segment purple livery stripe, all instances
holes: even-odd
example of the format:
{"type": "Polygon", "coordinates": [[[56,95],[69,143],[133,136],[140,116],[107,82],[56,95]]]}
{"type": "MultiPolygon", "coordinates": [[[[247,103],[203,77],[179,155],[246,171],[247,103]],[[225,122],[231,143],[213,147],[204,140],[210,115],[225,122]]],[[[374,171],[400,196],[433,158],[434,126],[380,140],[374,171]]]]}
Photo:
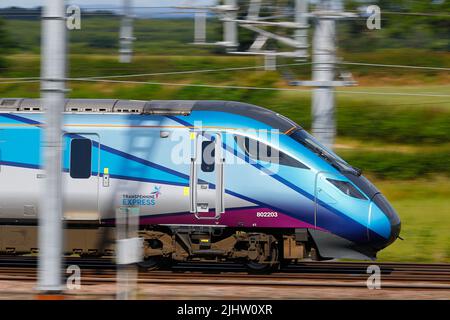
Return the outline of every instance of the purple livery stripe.
{"type": "MultiPolygon", "coordinates": [[[[218,220],[199,220],[191,213],[161,214],[150,216],[141,217],[140,222],[142,224],[185,224],[192,225],[199,224],[216,225],[216,224],[229,226],[230,227],[268,227],[273,228],[274,226],[284,228],[304,228],[321,229],[310,224],[296,219],[290,216],[277,211],[275,216],[259,217],[257,212],[264,213],[276,212],[269,208],[259,208],[228,209],[218,220]]],[[[210,210],[210,213],[201,213],[202,216],[214,216],[214,210],[210,210]]]]}

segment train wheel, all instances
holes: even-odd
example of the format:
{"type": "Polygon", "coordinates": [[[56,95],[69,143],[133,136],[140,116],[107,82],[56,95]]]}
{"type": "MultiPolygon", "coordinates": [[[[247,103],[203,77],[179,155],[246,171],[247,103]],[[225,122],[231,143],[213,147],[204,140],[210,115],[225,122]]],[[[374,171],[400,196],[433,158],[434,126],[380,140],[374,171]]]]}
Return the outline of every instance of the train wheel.
{"type": "Polygon", "coordinates": [[[274,269],[278,264],[278,247],[274,244],[271,249],[271,251],[270,255],[266,261],[262,262],[251,261],[247,262],[247,269],[249,273],[268,273],[274,270],[274,269]]]}
{"type": "Polygon", "coordinates": [[[142,261],[138,263],[138,266],[141,270],[146,271],[156,270],[160,268],[163,264],[163,258],[158,256],[159,257],[150,257],[146,258],[142,261]]]}
{"type": "MultiPolygon", "coordinates": [[[[148,271],[155,270],[161,267],[164,263],[166,259],[165,260],[163,256],[157,255],[153,255],[155,256],[150,256],[144,257],[144,260],[138,263],[138,267],[143,270],[148,271]]],[[[144,242],[144,253],[146,249],[162,249],[163,245],[160,240],[154,239],[146,239],[144,242]]]]}

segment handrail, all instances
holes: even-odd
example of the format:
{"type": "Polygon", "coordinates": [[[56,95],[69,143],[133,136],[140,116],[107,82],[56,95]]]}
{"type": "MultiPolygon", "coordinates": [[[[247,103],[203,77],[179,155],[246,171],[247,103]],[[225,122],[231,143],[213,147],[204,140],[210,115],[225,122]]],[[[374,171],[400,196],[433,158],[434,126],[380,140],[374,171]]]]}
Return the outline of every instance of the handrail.
{"type": "Polygon", "coordinates": [[[198,134],[196,133],[195,135],[193,153],[194,153],[192,157],[191,156],[190,174],[189,185],[190,191],[189,189],[190,201],[190,212],[196,214],[197,214],[197,185],[198,181],[197,176],[197,164],[196,160],[197,156],[197,138],[198,134]]]}
{"type": "Polygon", "coordinates": [[[215,155],[216,169],[216,202],[215,219],[219,219],[222,213],[224,213],[224,174],[223,169],[224,159],[222,155],[223,150],[222,149],[222,136],[219,132],[216,135],[215,155]]]}
{"type": "Polygon", "coordinates": [[[222,154],[222,135],[219,133],[215,133],[216,138],[215,141],[215,153],[216,175],[215,207],[215,216],[201,216],[198,211],[198,205],[197,201],[198,195],[198,186],[197,159],[198,141],[199,133],[195,133],[193,153],[195,154],[191,157],[189,186],[190,190],[190,212],[194,214],[197,219],[212,220],[218,220],[224,212],[225,205],[224,204],[224,173],[223,166],[224,160],[222,154]]]}

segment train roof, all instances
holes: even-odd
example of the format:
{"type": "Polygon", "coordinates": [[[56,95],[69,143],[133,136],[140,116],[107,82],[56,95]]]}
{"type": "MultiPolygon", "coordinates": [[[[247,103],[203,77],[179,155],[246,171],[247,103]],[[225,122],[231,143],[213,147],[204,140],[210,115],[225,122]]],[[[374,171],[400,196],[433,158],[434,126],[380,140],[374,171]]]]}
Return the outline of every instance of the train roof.
{"type": "MultiPolygon", "coordinates": [[[[284,132],[293,128],[299,127],[295,122],[279,114],[265,108],[250,104],[232,101],[210,100],[130,100],[108,99],[66,99],[64,111],[72,113],[114,113],[137,114],[172,115],[188,115],[193,111],[219,111],[237,114],[255,119],[284,132]]],[[[2,98],[0,101],[0,112],[42,112],[43,108],[40,99],[16,98],[2,98]]]]}

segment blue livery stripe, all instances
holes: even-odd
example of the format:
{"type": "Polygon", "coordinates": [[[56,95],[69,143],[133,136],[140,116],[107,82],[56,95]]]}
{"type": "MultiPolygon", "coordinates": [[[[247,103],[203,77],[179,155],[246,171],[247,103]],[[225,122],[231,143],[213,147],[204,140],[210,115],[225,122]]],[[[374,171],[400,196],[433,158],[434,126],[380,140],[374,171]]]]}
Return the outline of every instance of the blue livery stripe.
{"type": "MultiPolygon", "coordinates": [[[[316,201],[315,196],[310,194],[278,175],[266,168],[257,163],[252,162],[249,158],[237,150],[227,145],[224,141],[221,146],[227,151],[243,160],[257,169],[267,174],[274,179],[293,190],[302,195],[306,197],[312,201],[316,201]]],[[[330,206],[323,202],[319,199],[317,202],[319,206],[320,206],[326,209],[340,217],[350,222],[362,230],[366,230],[368,227],[361,224],[344,213],[330,206]]],[[[179,123],[189,127],[193,125],[174,116],[171,116],[171,119],[179,123]]],[[[332,231],[338,234],[342,234],[343,230],[334,230],[332,231]]],[[[288,213],[295,217],[294,213],[287,212],[287,210],[280,210],[280,211],[288,213]]],[[[378,235],[379,237],[384,238],[383,236],[379,234],[372,230],[372,232],[378,235]]],[[[253,199],[252,202],[258,203],[259,201],[253,199]]]]}
{"type": "MultiPolygon", "coordinates": [[[[237,150],[223,143],[223,146],[225,150],[237,156],[257,169],[264,172],[277,181],[305,197],[312,201],[315,201],[315,196],[302,189],[280,176],[263,167],[257,163],[253,163],[244,155],[237,150]]],[[[116,155],[171,174],[184,179],[189,179],[189,176],[177,171],[152,162],[102,144],[100,149],[116,155]]],[[[367,229],[367,227],[361,224],[342,212],[318,200],[318,205],[344,219],[361,229],[367,229]]],[[[247,201],[268,207],[284,212],[298,219],[296,212],[287,212],[287,210],[280,209],[264,203],[258,200],[252,199],[240,194],[234,192],[230,190],[226,190],[226,193],[240,198],[247,201]]],[[[28,119],[20,116],[8,114],[1,114],[14,120],[30,124],[37,125],[42,123],[37,121],[28,119]]],[[[159,181],[158,183],[166,183],[170,184],[174,182],[167,181],[130,177],[123,175],[118,175],[115,177],[125,179],[148,182],[159,181]]],[[[192,126],[190,123],[175,116],[165,116],[169,119],[188,127],[192,126]]],[[[16,163],[16,166],[20,166],[34,168],[39,168],[36,166],[16,163]]],[[[343,230],[332,230],[338,234],[343,232],[343,230]]],[[[187,185],[187,183],[178,183],[177,181],[176,185],[187,185]]]]}

